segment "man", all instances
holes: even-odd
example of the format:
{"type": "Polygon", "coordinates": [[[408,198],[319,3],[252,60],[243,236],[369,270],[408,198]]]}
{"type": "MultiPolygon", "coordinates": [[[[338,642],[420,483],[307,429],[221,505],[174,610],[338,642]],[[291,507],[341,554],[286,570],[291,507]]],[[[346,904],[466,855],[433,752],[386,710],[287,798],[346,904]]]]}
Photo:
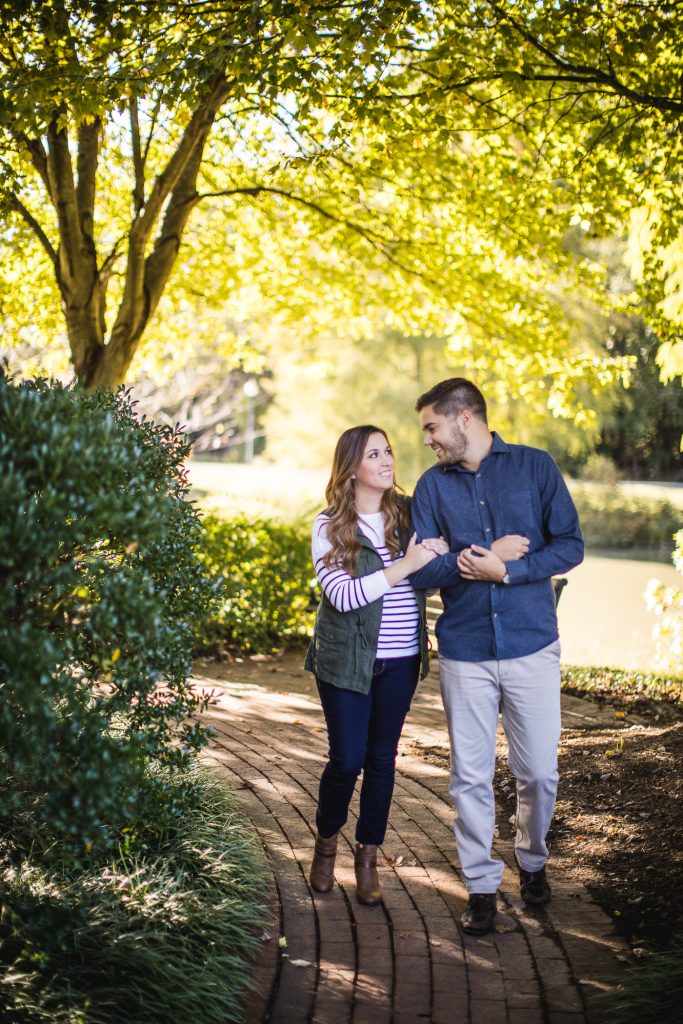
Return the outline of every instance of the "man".
{"type": "Polygon", "coordinates": [[[548,853],[545,841],[553,813],[558,780],[557,752],[560,730],[560,652],[552,575],[568,571],[583,560],[583,545],[576,509],[558,469],[547,451],[506,443],[488,428],[485,398],[476,386],[463,378],[451,378],[436,385],[417,400],[425,444],[433,449],[439,464],[426,471],[417,483],[412,503],[413,524],[419,538],[444,535],[451,553],[438,557],[409,578],[416,588],[440,588],[445,609],[437,624],[442,698],[448,721],[451,750],[451,794],[455,808],[455,838],[469,901],[461,922],[464,931],[480,935],[492,930],[503,863],[491,856],[495,816],[493,788],[496,734],[499,710],[508,742],[510,767],[518,780],[515,851],[523,900],[534,905],[547,903],[551,895],[545,869],[548,853]]]}

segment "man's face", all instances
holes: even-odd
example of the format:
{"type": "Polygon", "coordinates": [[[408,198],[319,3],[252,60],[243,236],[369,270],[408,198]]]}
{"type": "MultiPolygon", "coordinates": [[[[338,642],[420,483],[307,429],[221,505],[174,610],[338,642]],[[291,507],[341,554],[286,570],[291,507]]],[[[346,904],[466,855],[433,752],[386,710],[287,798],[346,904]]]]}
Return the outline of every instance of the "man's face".
{"type": "Polygon", "coordinates": [[[435,412],[432,405],[423,408],[420,412],[420,424],[424,434],[424,444],[432,449],[439,462],[445,465],[450,465],[460,462],[465,456],[467,449],[467,438],[459,423],[459,417],[451,417],[435,412]]]}

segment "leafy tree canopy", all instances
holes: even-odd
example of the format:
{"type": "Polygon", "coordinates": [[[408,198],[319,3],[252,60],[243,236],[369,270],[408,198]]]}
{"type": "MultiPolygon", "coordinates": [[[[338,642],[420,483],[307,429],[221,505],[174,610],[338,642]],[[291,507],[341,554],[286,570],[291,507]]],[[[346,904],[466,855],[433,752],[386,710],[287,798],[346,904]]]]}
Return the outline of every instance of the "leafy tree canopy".
{"type": "Polygon", "coordinates": [[[677,180],[680,151],[681,4],[557,2],[553,4],[391,0],[301,3],[196,0],[192,3],[50,0],[46,3],[0,2],[0,56],[6,76],[0,99],[2,210],[8,226],[2,245],[14,255],[0,281],[4,326],[14,335],[50,318],[61,300],[74,368],[87,387],[123,380],[143,337],[162,349],[169,321],[195,307],[225,312],[243,345],[242,324],[279,323],[306,336],[339,321],[356,338],[376,333],[377,324],[414,336],[440,336],[472,366],[522,367],[526,381],[550,381],[555,411],[582,415],[576,381],[599,389],[623,373],[629,361],[589,354],[568,328],[560,299],[578,289],[599,298],[603,272],[599,263],[570,252],[564,241],[572,224],[591,235],[624,230],[632,209],[655,202],[640,298],[664,329],[669,319],[660,304],[672,277],[661,257],[663,248],[677,243],[681,222],[677,180]],[[17,265],[37,283],[32,298],[16,296],[17,265]]]}

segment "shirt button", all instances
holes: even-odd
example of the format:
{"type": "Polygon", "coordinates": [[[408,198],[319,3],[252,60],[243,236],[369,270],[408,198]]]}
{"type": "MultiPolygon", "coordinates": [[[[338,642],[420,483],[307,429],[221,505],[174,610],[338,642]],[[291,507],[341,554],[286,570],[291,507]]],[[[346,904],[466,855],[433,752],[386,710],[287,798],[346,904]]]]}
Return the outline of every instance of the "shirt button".
{"type": "Polygon", "coordinates": [[[484,500],[480,500],[480,505],[483,506],[485,505],[485,501],[484,500]]]}
{"type": "Polygon", "coordinates": [[[493,613],[493,618],[496,619],[497,617],[497,613],[493,613]]]}
{"type": "Polygon", "coordinates": [[[491,532],[491,528],[485,528],[485,532],[489,533],[491,532]]]}

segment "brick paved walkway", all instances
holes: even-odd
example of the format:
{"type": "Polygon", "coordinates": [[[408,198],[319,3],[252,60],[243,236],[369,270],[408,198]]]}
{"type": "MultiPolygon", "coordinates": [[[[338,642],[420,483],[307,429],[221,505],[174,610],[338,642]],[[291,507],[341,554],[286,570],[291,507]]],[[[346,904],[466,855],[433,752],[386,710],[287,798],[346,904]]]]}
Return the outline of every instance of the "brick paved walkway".
{"type": "MultiPolygon", "coordinates": [[[[551,873],[553,899],[547,908],[531,910],[520,900],[512,853],[512,827],[501,822],[496,851],[506,864],[495,933],[480,939],[466,935],[456,926],[467,899],[457,869],[447,771],[425,760],[423,747],[448,745],[436,679],[432,676],[419,687],[400,746],[396,789],[380,873],[385,905],[368,909],[355,901],[352,855],[356,802],[341,840],[333,892],[320,896],[307,886],[317,786],[327,747],[320,705],[311,695],[310,678],[290,665],[291,672],[273,668],[272,686],[255,685],[237,665],[230,668],[235,682],[200,676],[202,683],[214,682],[222,695],[210,718],[217,735],[209,756],[235,788],[268,853],[273,876],[271,892],[272,920],[256,970],[256,990],[247,1003],[246,1024],[555,1024],[599,1024],[611,990],[622,978],[629,949],[583,887],[551,873]]],[[[600,714],[584,701],[563,697],[565,722],[572,727],[600,725],[600,714]]]]}

